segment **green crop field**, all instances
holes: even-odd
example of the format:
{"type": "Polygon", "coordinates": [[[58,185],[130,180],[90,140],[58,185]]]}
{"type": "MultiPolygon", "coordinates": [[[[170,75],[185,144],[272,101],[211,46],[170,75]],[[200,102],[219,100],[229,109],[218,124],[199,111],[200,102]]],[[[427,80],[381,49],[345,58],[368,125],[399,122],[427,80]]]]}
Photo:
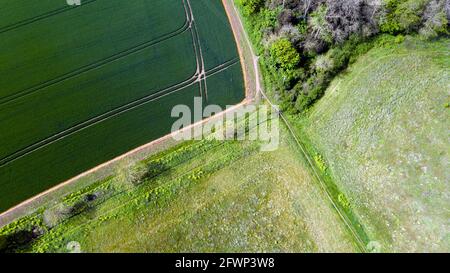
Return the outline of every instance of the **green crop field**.
{"type": "Polygon", "coordinates": [[[0,173],[0,212],[57,184],[95,166],[168,133],[175,119],[170,117],[172,106],[179,104],[192,105],[194,96],[202,96],[205,104],[230,105],[244,100],[244,86],[242,72],[234,39],[221,1],[195,0],[137,0],[132,2],[119,0],[100,0],[82,1],[82,6],[74,7],[67,5],[65,0],[28,1],[24,0],[7,0],[1,2],[0,35],[0,173]]]}
{"type": "Polygon", "coordinates": [[[448,76],[450,65],[449,40],[444,38],[433,42],[424,42],[409,36],[402,44],[388,47],[377,47],[361,58],[344,74],[335,79],[325,95],[302,121],[305,133],[304,138],[309,140],[316,153],[322,156],[328,174],[347,198],[349,207],[358,217],[371,241],[378,245],[381,251],[392,252],[446,252],[450,251],[449,214],[449,148],[448,144],[449,92],[450,80],[448,76]]]}

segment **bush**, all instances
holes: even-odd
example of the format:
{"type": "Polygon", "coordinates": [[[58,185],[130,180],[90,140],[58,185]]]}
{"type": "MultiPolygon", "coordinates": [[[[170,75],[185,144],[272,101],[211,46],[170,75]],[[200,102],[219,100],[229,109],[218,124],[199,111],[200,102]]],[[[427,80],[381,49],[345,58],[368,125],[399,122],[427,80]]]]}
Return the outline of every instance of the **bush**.
{"type": "Polygon", "coordinates": [[[139,164],[135,165],[131,162],[125,161],[117,168],[117,173],[113,181],[113,185],[119,190],[129,190],[131,189],[140,183],[149,175],[151,175],[148,170],[143,164],[139,164]]]}
{"type": "Polygon", "coordinates": [[[333,69],[334,67],[334,62],[332,58],[328,55],[327,54],[324,54],[317,56],[314,63],[314,67],[316,71],[324,73],[325,72],[327,72],[333,69]]]}
{"type": "Polygon", "coordinates": [[[71,205],[63,204],[65,203],[60,203],[49,208],[44,211],[42,219],[45,226],[50,229],[54,227],[68,219],[74,216],[86,211],[91,208],[90,202],[88,195],[83,198],[77,201],[71,205]]]}
{"type": "Polygon", "coordinates": [[[70,217],[71,215],[71,208],[63,204],[59,204],[55,206],[48,209],[44,211],[43,216],[43,221],[45,225],[49,228],[52,228],[59,224],[70,217]]]}
{"type": "Polygon", "coordinates": [[[360,55],[364,54],[370,50],[374,46],[372,39],[366,40],[363,39],[359,36],[354,35],[348,40],[343,44],[332,49],[329,53],[334,62],[334,68],[333,72],[334,74],[339,72],[346,68],[348,64],[354,62],[360,55]]]}
{"type": "Polygon", "coordinates": [[[317,154],[314,156],[314,160],[316,164],[320,170],[320,171],[325,172],[327,169],[326,165],[322,156],[323,155],[317,154]]]}
{"type": "Polygon", "coordinates": [[[320,73],[310,77],[307,81],[300,85],[300,84],[296,85],[297,98],[294,107],[297,112],[303,112],[307,110],[315,101],[322,97],[326,88],[326,82],[327,77],[324,74],[320,73]]]}
{"type": "Polygon", "coordinates": [[[430,39],[435,38],[442,34],[448,34],[448,22],[447,15],[444,9],[444,1],[440,1],[434,0],[429,3],[426,8],[424,14],[424,18],[425,22],[423,23],[423,27],[419,30],[420,36],[426,39],[430,39]]]}
{"type": "Polygon", "coordinates": [[[316,10],[310,14],[309,21],[308,19],[309,26],[312,30],[312,34],[315,38],[319,38],[324,41],[328,43],[332,43],[332,35],[330,27],[326,19],[327,11],[327,7],[326,5],[322,5],[316,10]]]}
{"type": "Polygon", "coordinates": [[[243,6],[243,9],[246,14],[249,15],[257,13],[263,6],[265,1],[263,0],[239,0],[241,5],[243,6]]]}
{"type": "Polygon", "coordinates": [[[297,44],[303,37],[300,33],[298,29],[292,25],[284,25],[279,31],[279,36],[280,36],[287,39],[293,44],[297,44]]]}
{"type": "Polygon", "coordinates": [[[380,20],[380,28],[382,32],[393,34],[397,34],[403,32],[410,33],[417,30],[420,25],[422,21],[422,17],[427,1],[425,0],[385,0],[385,14],[380,20]]]}
{"type": "Polygon", "coordinates": [[[273,63],[279,68],[288,71],[293,70],[297,66],[300,61],[300,56],[289,40],[285,38],[283,38],[276,41],[270,46],[269,53],[273,63]]]}
{"type": "Polygon", "coordinates": [[[351,207],[351,203],[350,202],[343,193],[340,193],[338,196],[338,200],[342,207],[345,207],[343,208],[347,209],[351,207]]]}

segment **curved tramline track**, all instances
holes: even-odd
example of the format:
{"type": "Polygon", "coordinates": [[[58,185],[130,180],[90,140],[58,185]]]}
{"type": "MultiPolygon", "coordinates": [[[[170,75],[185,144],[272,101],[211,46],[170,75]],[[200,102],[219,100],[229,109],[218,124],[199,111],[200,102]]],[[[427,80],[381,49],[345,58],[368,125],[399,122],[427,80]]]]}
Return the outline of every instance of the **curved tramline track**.
{"type": "MultiPolygon", "coordinates": [[[[221,99],[240,108],[246,101],[240,93],[245,84],[237,73],[236,45],[223,47],[220,45],[230,45],[232,33],[228,25],[224,25],[209,14],[210,8],[217,8],[219,2],[193,2],[189,0],[180,0],[172,3],[177,7],[178,20],[170,25],[170,29],[183,25],[175,31],[161,35],[156,33],[160,37],[117,53],[99,61],[76,69],[58,77],[27,90],[0,99],[0,108],[4,105],[5,120],[2,127],[6,128],[15,121],[27,120],[27,114],[35,116],[21,126],[13,127],[9,133],[3,137],[5,144],[11,139],[11,147],[6,147],[0,158],[0,192],[7,197],[0,204],[0,210],[6,210],[0,216],[9,215],[13,212],[23,211],[54,191],[87,175],[109,167],[120,160],[150,148],[169,143],[172,138],[170,108],[178,103],[192,105],[193,97],[202,96],[204,104],[208,102],[208,87],[212,100],[208,103],[221,103],[221,99]],[[65,93],[53,92],[62,88],[76,86],[84,81],[76,79],[68,80],[84,73],[83,78],[89,78],[91,71],[122,58],[121,62],[109,66],[125,64],[131,54],[138,52],[176,36],[177,41],[169,42],[169,50],[160,50],[161,46],[147,51],[156,51],[147,61],[145,66],[136,66],[139,70],[131,70],[142,74],[129,84],[138,87],[133,96],[123,95],[114,100],[104,100],[108,104],[96,106],[95,101],[86,101],[88,98],[99,99],[98,103],[102,103],[102,94],[120,94],[122,86],[126,88],[127,84],[120,85],[114,93],[104,93],[99,91],[117,83],[97,85],[87,90],[94,90],[96,95],[84,96],[81,88],[78,97],[65,97],[65,93]],[[38,102],[41,95],[48,96],[49,101],[32,111],[26,111],[13,120],[13,112],[28,109],[38,102]],[[174,65],[172,69],[163,69],[157,76],[168,76],[163,80],[153,80],[146,69],[157,72],[160,65],[174,65]],[[32,133],[31,129],[42,120],[43,124],[34,135],[24,136],[17,140],[13,140],[15,132],[32,133]],[[57,114],[48,114],[49,119],[45,121],[46,109],[51,111],[52,103],[56,105],[55,110],[57,114]],[[176,65],[177,60],[176,56],[186,56],[185,64],[176,65]],[[170,48],[184,52],[171,57],[163,54],[171,54],[170,48]],[[208,79],[222,72],[230,76],[220,80],[216,77],[208,79]],[[70,118],[59,127],[58,121],[66,116],[70,118]],[[47,87],[53,85],[50,92],[36,93],[47,87]],[[23,99],[24,105],[19,104],[22,100],[14,100],[37,92],[23,99]],[[181,66],[183,73],[171,73],[181,66]],[[79,109],[80,113],[71,117],[72,112],[79,109]],[[64,103],[71,103],[72,105],[65,110],[64,103]],[[67,81],[59,89],[57,83],[67,81]],[[142,122],[150,122],[141,129],[142,122]],[[90,105],[77,105],[85,101],[90,105]],[[54,94],[61,98],[53,99],[54,94]],[[223,29],[225,35],[219,35],[223,29]],[[23,171],[25,164],[28,171],[23,171]]],[[[141,53],[129,59],[138,64],[140,60],[145,61],[147,54],[141,53]]],[[[190,129],[200,125],[210,119],[206,118],[195,122],[190,129]]],[[[101,76],[105,68],[93,72],[94,77],[101,76]]],[[[124,75],[133,75],[133,71],[124,75]]],[[[93,59],[85,58],[88,62],[93,59]]]]}
{"type": "Polygon", "coordinates": [[[201,78],[199,75],[195,75],[188,80],[168,88],[162,90],[156,93],[129,103],[107,112],[101,115],[76,125],[31,145],[8,156],[1,159],[0,162],[0,168],[31,153],[62,139],[70,135],[95,125],[101,122],[129,111],[148,103],[184,89],[202,81],[206,81],[207,78],[223,71],[236,64],[237,60],[233,60],[219,66],[208,71],[201,78]]]}
{"type": "Polygon", "coordinates": [[[196,48],[197,69],[198,77],[197,81],[199,82],[200,94],[202,96],[203,96],[202,87],[202,83],[204,84],[204,88],[206,97],[207,99],[207,85],[205,75],[205,66],[201,44],[198,31],[196,26],[194,14],[191,7],[190,0],[184,0],[185,6],[187,2],[187,6],[189,10],[189,11],[191,22],[190,21],[191,27],[191,33],[193,37],[193,43],[196,48]]]}
{"type": "Polygon", "coordinates": [[[155,101],[161,98],[182,90],[195,84],[199,83],[200,93],[201,96],[205,95],[207,101],[207,88],[206,79],[227,69],[237,63],[239,59],[235,58],[217,66],[205,72],[205,67],[203,55],[201,48],[199,35],[195,23],[194,15],[189,0],[182,0],[185,6],[186,16],[186,23],[183,30],[177,34],[190,30],[192,36],[193,46],[197,65],[196,72],[188,79],[153,93],[130,102],[99,115],[79,123],[39,141],[29,145],[19,150],[0,159],[0,168],[38,150],[54,143],[66,137],[119,115],[151,102],[155,101]]]}

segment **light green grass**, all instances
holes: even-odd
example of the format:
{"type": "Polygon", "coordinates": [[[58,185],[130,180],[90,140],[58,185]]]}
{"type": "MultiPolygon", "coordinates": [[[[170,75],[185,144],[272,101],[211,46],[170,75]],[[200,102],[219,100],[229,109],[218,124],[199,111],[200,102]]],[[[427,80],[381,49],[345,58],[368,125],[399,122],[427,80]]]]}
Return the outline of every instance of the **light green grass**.
{"type": "Polygon", "coordinates": [[[204,140],[185,143],[145,160],[145,164],[156,171],[154,176],[138,186],[125,191],[113,177],[100,181],[85,189],[71,194],[62,200],[67,204],[73,204],[90,192],[110,192],[105,199],[95,201],[92,208],[49,230],[43,224],[41,219],[44,208],[40,209],[37,214],[3,228],[0,234],[12,234],[20,228],[30,229],[34,226],[44,226],[46,233],[21,251],[67,252],[67,244],[73,240],[80,243],[83,252],[200,252],[355,252],[357,248],[353,238],[320,188],[307,169],[296,144],[283,126],[279,150],[271,152],[260,152],[260,142],[248,141],[224,141],[204,140]]]}
{"type": "Polygon", "coordinates": [[[337,187],[344,193],[352,209],[357,215],[370,239],[379,243],[382,251],[412,251],[450,251],[449,218],[449,157],[448,131],[449,109],[449,70],[450,64],[448,38],[435,42],[422,42],[414,38],[409,37],[404,43],[398,46],[374,49],[362,57],[341,76],[335,79],[325,95],[302,121],[303,129],[308,140],[317,152],[322,156],[330,174],[337,187]]]}
{"type": "MultiPolygon", "coordinates": [[[[154,212],[137,213],[138,217],[119,217],[83,234],[87,236],[79,242],[89,251],[162,252],[310,252],[336,251],[340,252],[355,251],[351,236],[347,232],[342,223],[305,169],[295,150],[295,143],[283,137],[281,149],[272,153],[254,152],[236,159],[224,168],[204,179],[177,195],[169,204],[154,212]]],[[[208,161],[214,161],[224,154],[221,150],[208,154],[208,161]]],[[[247,153],[244,145],[239,146],[247,153]]]]}

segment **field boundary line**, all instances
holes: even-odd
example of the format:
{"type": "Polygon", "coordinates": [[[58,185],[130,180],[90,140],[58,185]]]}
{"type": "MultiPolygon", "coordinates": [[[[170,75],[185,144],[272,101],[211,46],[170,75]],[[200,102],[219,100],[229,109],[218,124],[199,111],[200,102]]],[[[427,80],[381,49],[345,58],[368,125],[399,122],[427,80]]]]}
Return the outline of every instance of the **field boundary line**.
{"type": "Polygon", "coordinates": [[[261,91],[262,95],[272,108],[276,110],[280,115],[280,116],[287,127],[291,135],[294,139],[300,149],[301,152],[306,159],[310,169],[314,172],[313,173],[321,188],[327,197],[327,198],[335,209],[340,217],[351,233],[356,240],[356,242],[361,250],[361,251],[366,252],[366,248],[364,243],[352,226],[347,218],[341,211],[335,203],[330,194],[325,183],[322,179],[320,175],[318,174],[313,162],[312,161],[309,154],[303,146],[303,145],[298,138],[295,133],[290,124],[283,114],[270,100],[262,90],[261,91]]]}
{"type": "MultiPolygon", "coordinates": [[[[108,161],[97,166],[63,182],[43,192],[28,199],[0,214],[0,227],[5,225],[12,219],[3,222],[3,218],[7,218],[7,216],[13,213],[17,210],[27,205],[31,204],[38,199],[48,195],[51,193],[68,185],[76,183],[81,178],[85,177],[90,174],[92,174],[106,167],[125,159],[130,157],[141,151],[143,151],[164,143],[166,141],[173,140],[175,135],[185,133],[186,131],[193,130],[198,127],[210,122],[214,122],[214,120],[219,120],[229,112],[235,111],[237,109],[243,107],[252,102],[246,98],[242,102],[231,107],[226,110],[208,118],[204,119],[184,128],[172,133],[170,133],[158,139],[152,141],[136,148],[124,154],[118,156],[108,161]]],[[[18,219],[15,216],[14,219],[18,219]]]]}
{"type": "Polygon", "coordinates": [[[94,117],[72,126],[64,130],[50,136],[40,141],[36,142],[5,157],[0,159],[0,168],[9,164],[25,156],[65,138],[71,135],[93,126],[114,117],[118,116],[131,110],[133,110],[148,103],[156,101],[164,97],[179,92],[181,92],[185,89],[199,82],[203,79],[205,80],[210,77],[222,72],[235,65],[236,62],[228,62],[218,66],[216,68],[210,69],[216,71],[210,74],[206,75],[201,79],[196,75],[182,82],[161,90],[157,92],[138,99],[94,117]],[[220,66],[220,70],[216,69],[220,66]]]}
{"type": "Polygon", "coordinates": [[[366,247],[362,240],[352,226],[348,221],[347,217],[344,216],[340,210],[331,197],[331,194],[329,193],[325,184],[320,176],[317,172],[311,160],[309,155],[306,151],[296,135],[290,124],[278,107],[276,107],[266,95],[261,86],[260,79],[259,60],[259,56],[255,55],[249,38],[248,37],[238,11],[234,3],[230,3],[233,7],[241,28],[244,29],[246,41],[251,50],[253,56],[256,78],[257,92],[261,94],[264,99],[268,102],[271,107],[279,113],[283,121],[286,125],[291,135],[294,139],[299,147],[301,152],[306,159],[309,167],[312,170],[315,177],[330,202],[335,209],[338,214],[353,236],[358,246],[362,252],[366,252],[366,247]]]}
{"type": "MultiPolygon", "coordinates": [[[[97,220],[103,216],[107,215],[122,208],[145,195],[148,192],[139,194],[133,198],[120,205],[110,209],[92,219],[91,219],[84,223],[76,226],[68,230],[65,234],[69,234],[74,232],[82,228],[87,226],[94,221],[97,220]]],[[[206,164],[207,165],[211,163],[205,163],[198,166],[191,168],[184,172],[180,174],[175,175],[174,177],[170,178],[171,181],[184,176],[190,173],[195,170],[203,168],[206,164]]],[[[152,178],[157,177],[164,173],[185,163],[193,159],[193,157],[191,157],[172,167],[160,174],[152,178]]],[[[266,122],[273,119],[267,119],[263,122],[259,122],[256,126],[248,129],[250,130],[256,129],[261,123],[266,122]]],[[[214,149],[218,148],[224,145],[225,141],[219,144],[212,147],[214,149]]],[[[122,191],[112,196],[112,198],[120,195],[121,194],[126,193],[126,191],[122,191]]],[[[243,157],[241,153],[237,159],[241,159],[243,157]]],[[[198,155],[203,155],[207,152],[202,152],[198,155]]],[[[226,158],[228,156],[222,156],[220,159],[226,158]]],[[[160,186],[156,187],[157,188],[160,186]]]]}
{"type": "MultiPolygon", "coordinates": [[[[177,134],[181,134],[187,131],[192,130],[205,124],[218,120],[227,115],[227,113],[235,111],[238,109],[254,103],[254,95],[248,87],[247,80],[245,80],[245,98],[239,103],[213,116],[206,118],[177,131],[168,134],[150,142],[140,146],[128,152],[118,156],[108,161],[94,167],[67,180],[58,184],[43,192],[36,195],[5,211],[0,214],[0,227],[4,226],[18,218],[28,214],[27,209],[33,209],[31,206],[42,198],[50,196],[50,194],[70,185],[76,184],[79,180],[116,164],[123,160],[131,157],[140,153],[140,152],[148,154],[148,151],[156,149],[164,144],[174,140],[173,136],[177,134]]],[[[245,60],[240,53],[240,60],[244,76],[244,80],[247,77],[245,67],[245,60]]],[[[229,21],[230,27],[234,34],[233,22],[229,21]]],[[[239,51],[240,47],[237,39],[236,38],[236,45],[239,51]]],[[[227,67],[237,64],[235,62],[227,67]]],[[[212,75],[207,75],[205,79],[212,75]]],[[[183,0],[184,3],[189,0],[183,0]]],[[[0,105],[2,104],[0,98],[0,105]]],[[[227,17],[228,13],[226,9],[227,17]]],[[[213,68],[208,71],[211,71],[213,68]]]]}
{"type": "MultiPolygon", "coordinates": [[[[249,77],[250,78],[248,69],[246,66],[245,55],[239,38],[240,38],[241,34],[243,36],[247,35],[244,28],[240,31],[234,27],[234,22],[233,19],[237,18],[233,16],[231,8],[227,1],[228,0],[222,0],[223,5],[233,34],[238,52],[239,57],[241,64],[242,73],[244,78],[245,92],[246,98],[252,98],[252,101],[256,95],[257,89],[256,87],[254,91],[251,90],[249,77]]],[[[252,50],[251,44],[247,44],[251,53],[253,53],[253,48],[252,50]]],[[[254,70],[255,75],[258,73],[254,70]]]]}

